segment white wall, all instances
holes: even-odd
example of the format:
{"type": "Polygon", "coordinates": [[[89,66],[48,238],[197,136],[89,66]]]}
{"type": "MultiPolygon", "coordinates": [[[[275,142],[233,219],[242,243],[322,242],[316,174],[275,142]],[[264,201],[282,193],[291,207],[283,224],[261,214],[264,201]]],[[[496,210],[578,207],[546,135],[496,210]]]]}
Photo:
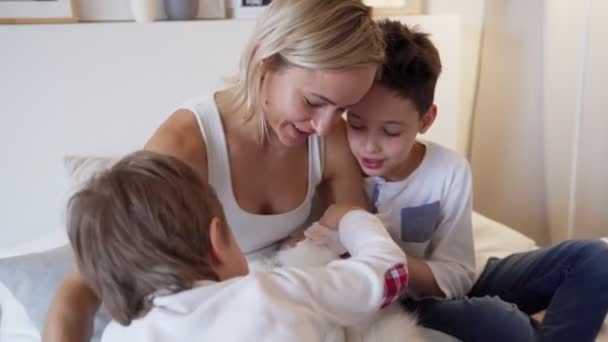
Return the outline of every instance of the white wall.
{"type": "Polygon", "coordinates": [[[69,187],[62,164],[62,157],[69,154],[118,156],[142,147],[154,130],[172,109],[189,97],[196,96],[221,84],[221,78],[229,76],[236,71],[241,50],[253,25],[251,21],[202,21],[198,22],[168,22],[149,24],[121,23],[0,26],[0,40],[2,47],[0,59],[0,153],[3,162],[0,171],[0,246],[26,240],[51,230],[61,229],[63,225],[64,197],[69,187]]]}

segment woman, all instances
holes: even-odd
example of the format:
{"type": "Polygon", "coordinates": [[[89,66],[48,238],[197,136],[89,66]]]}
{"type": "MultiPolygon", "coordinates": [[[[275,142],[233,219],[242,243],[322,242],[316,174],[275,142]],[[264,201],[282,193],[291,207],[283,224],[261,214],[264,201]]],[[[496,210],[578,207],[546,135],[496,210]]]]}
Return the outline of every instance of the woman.
{"type": "MultiPolygon", "coordinates": [[[[216,190],[225,209],[227,218],[243,251],[250,253],[285,238],[306,222],[310,213],[312,197],[316,190],[329,203],[339,202],[362,206],[365,202],[359,171],[346,142],[344,123],[339,118],[345,109],[359,101],[370,88],[384,56],[382,37],[371,18],[369,9],[358,0],[275,0],[260,19],[242,57],[239,76],[229,88],[190,102],[170,116],[153,135],[146,145],[146,149],[174,156],[190,163],[216,190]]],[[[86,341],[91,334],[92,318],[99,305],[99,300],[76,273],[64,280],[52,305],[44,335],[46,341],[86,341]]]]}

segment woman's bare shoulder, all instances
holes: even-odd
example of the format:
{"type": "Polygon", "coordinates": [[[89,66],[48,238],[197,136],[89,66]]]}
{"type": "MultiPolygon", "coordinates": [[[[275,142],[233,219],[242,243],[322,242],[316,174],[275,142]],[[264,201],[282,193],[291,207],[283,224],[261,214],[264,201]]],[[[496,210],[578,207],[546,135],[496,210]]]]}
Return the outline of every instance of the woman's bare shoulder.
{"type": "Polygon", "coordinates": [[[144,149],[172,156],[184,161],[188,163],[196,169],[207,180],[207,163],[205,143],[199,126],[194,113],[187,109],[179,109],[170,115],[168,119],[162,123],[145,145],[144,149]]]}
{"type": "Polygon", "coordinates": [[[325,138],[325,149],[323,179],[320,190],[327,203],[343,203],[363,207],[367,207],[363,186],[361,172],[357,163],[350,150],[346,133],[346,125],[343,120],[339,120],[325,138]]]}
{"type": "Polygon", "coordinates": [[[339,120],[332,128],[329,133],[325,138],[325,168],[324,172],[325,178],[329,177],[336,172],[336,169],[340,169],[344,167],[352,166],[353,158],[348,143],[346,133],[346,125],[343,120],[339,120]]]}

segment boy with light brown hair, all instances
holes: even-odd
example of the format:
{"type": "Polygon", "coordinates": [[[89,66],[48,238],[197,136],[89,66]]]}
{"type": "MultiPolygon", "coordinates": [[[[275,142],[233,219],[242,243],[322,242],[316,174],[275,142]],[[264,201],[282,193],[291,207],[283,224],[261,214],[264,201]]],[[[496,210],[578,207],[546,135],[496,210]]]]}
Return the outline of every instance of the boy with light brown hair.
{"type": "Polygon", "coordinates": [[[68,226],[70,241],[75,252],[79,270],[86,281],[100,298],[114,320],[104,331],[102,342],[135,341],[177,341],[197,339],[215,341],[322,341],[328,332],[338,326],[348,326],[364,320],[396,300],[405,292],[408,277],[404,253],[392,240],[379,220],[365,211],[343,206],[331,206],[319,221],[324,225],[339,230],[340,240],[353,256],[347,260],[337,260],[322,268],[297,269],[287,268],[249,273],[247,262],[226,222],[222,207],[213,190],[189,165],[175,158],[151,152],[137,152],[126,157],[107,171],[95,177],[73,196],[69,204],[68,226]]]}

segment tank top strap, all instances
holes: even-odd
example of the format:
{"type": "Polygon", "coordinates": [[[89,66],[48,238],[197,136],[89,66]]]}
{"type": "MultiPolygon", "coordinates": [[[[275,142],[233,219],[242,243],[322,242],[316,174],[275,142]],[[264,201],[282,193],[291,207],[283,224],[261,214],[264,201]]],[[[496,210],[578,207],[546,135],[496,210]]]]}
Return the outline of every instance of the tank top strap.
{"type": "Polygon", "coordinates": [[[227,149],[223,126],[220,114],[213,98],[213,94],[191,100],[183,104],[180,108],[190,110],[194,115],[197,121],[206,146],[208,178],[208,183],[213,186],[216,190],[223,189],[228,189],[230,186],[230,171],[228,157],[226,153],[227,149]]]}

